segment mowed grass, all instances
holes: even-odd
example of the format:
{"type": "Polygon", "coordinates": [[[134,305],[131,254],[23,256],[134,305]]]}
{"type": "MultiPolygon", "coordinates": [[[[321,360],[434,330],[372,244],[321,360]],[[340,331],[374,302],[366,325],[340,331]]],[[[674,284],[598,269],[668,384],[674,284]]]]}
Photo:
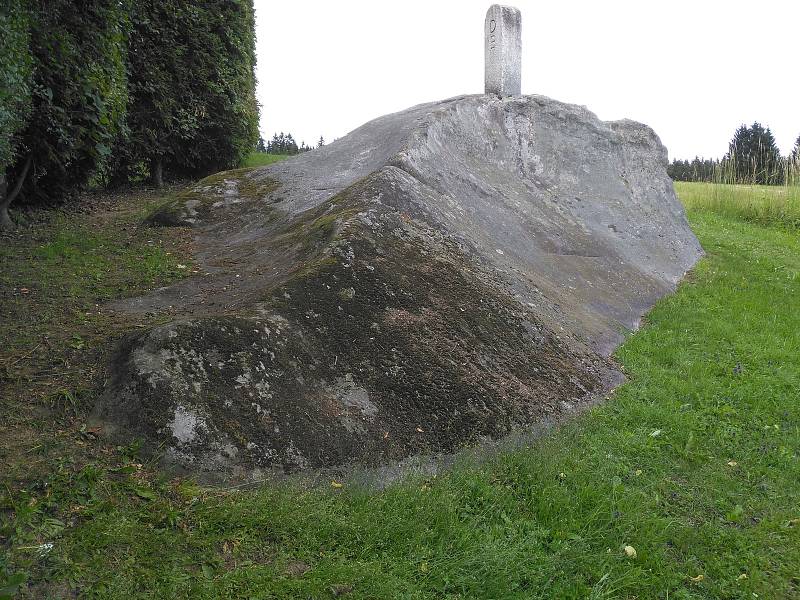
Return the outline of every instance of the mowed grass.
{"type": "Polygon", "coordinates": [[[764,225],[773,225],[787,227],[793,229],[800,229],[800,185],[776,186],[716,184],[712,183],[694,183],[676,182],[675,187],[688,210],[710,210],[717,213],[764,225]]]}
{"type": "Polygon", "coordinates": [[[243,167],[258,167],[268,165],[281,160],[288,158],[288,156],[258,152],[254,152],[244,161],[243,167]]]}
{"type": "Polygon", "coordinates": [[[664,598],[800,598],[800,324],[800,237],[795,231],[753,224],[706,208],[689,210],[690,221],[708,253],[675,295],[663,299],[647,317],[647,326],[629,338],[616,355],[630,378],[607,402],[543,437],[534,446],[498,456],[481,465],[463,462],[442,476],[404,481],[379,492],[362,489],[347,481],[312,489],[298,484],[267,485],[255,490],[203,488],[189,479],[168,478],[137,457],[135,447],[97,448],[97,459],[53,458],[50,475],[4,491],[0,527],[6,553],[0,568],[29,577],[20,594],[31,597],[132,598],[664,598]]]}

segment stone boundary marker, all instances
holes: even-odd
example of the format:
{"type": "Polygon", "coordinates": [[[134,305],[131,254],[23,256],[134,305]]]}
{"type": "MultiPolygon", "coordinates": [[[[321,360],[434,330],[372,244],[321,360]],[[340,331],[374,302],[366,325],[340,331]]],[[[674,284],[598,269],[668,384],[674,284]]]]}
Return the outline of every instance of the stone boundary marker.
{"type": "Polygon", "coordinates": [[[521,12],[518,8],[494,4],[488,9],[485,21],[485,93],[498,95],[504,97],[521,95],[521,12]]]}

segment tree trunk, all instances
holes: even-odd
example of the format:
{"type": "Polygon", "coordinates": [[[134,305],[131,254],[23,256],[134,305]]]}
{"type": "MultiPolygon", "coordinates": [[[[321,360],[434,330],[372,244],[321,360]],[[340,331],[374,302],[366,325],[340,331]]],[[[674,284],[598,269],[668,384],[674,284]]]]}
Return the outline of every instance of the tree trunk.
{"type": "Polygon", "coordinates": [[[158,156],[151,160],[151,182],[153,186],[159,189],[163,187],[163,170],[162,157],[158,156]]]}
{"type": "Polygon", "coordinates": [[[0,173],[0,230],[10,230],[14,228],[15,224],[11,219],[8,210],[10,205],[19,193],[27,176],[32,163],[32,156],[29,155],[23,167],[23,169],[15,186],[11,192],[8,192],[7,187],[8,183],[6,177],[6,172],[0,173]]]}
{"type": "Polygon", "coordinates": [[[9,230],[13,228],[14,224],[8,212],[8,206],[10,205],[9,196],[7,196],[7,183],[5,172],[0,173],[0,230],[9,230]]]}

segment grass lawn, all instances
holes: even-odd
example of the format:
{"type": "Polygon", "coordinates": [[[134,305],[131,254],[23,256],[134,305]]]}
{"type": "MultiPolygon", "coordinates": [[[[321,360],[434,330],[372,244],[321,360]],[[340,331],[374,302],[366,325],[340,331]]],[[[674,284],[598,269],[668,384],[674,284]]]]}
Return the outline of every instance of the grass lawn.
{"type": "Polygon", "coordinates": [[[288,157],[285,155],[272,154],[259,152],[252,152],[243,165],[245,167],[257,167],[272,164],[288,157]]]}
{"type": "MultiPolygon", "coordinates": [[[[106,270],[80,270],[88,254],[114,263],[119,281],[97,293],[98,301],[175,277],[181,249],[152,231],[139,232],[120,250],[121,227],[131,227],[122,205],[105,220],[100,245],[71,236],[59,242],[61,231],[88,231],[72,217],[37,232],[37,240],[3,240],[2,288],[48,282],[49,290],[64,289],[62,302],[29,303],[27,312],[8,313],[10,300],[3,290],[3,318],[29,318],[60,342],[44,357],[33,348],[40,338],[1,323],[0,335],[13,336],[0,347],[9,411],[21,432],[32,418],[36,429],[4,449],[10,469],[0,487],[0,571],[28,578],[19,591],[20,597],[140,598],[664,598],[800,598],[800,236],[789,220],[772,219],[767,227],[702,197],[707,188],[685,183],[678,188],[690,207],[689,218],[707,253],[676,294],[662,300],[648,316],[646,326],[628,339],[615,355],[630,378],[609,401],[543,437],[534,446],[498,456],[479,466],[465,461],[443,476],[404,481],[380,492],[360,489],[348,481],[311,489],[290,483],[251,490],[203,488],[189,479],[167,478],[137,457],[136,447],[105,448],[81,423],[94,393],[85,381],[80,397],[65,410],[42,391],[36,374],[53,360],[59,369],[79,371],[99,356],[84,346],[101,347],[100,328],[117,335],[92,309],[95,293],[82,291],[106,270]],[[161,248],[155,272],[117,257],[131,248],[161,248]],[[83,294],[75,307],[71,294],[83,294]]],[[[52,371],[51,389],[70,393],[73,382],[52,371]]]]}

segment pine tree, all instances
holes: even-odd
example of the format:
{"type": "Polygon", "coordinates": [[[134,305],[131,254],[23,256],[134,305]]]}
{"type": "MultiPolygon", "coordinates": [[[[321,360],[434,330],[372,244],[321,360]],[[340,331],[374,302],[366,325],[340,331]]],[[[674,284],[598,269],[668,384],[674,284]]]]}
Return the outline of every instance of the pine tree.
{"type": "Polygon", "coordinates": [[[323,136],[321,135],[319,139],[317,144],[317,148],[320,148],[325,145],[325,142],[323,136]]]}
{"type": "Polygon", "coordinates": [[[729,149],[724,159],[726,173],[736,183],[768,184],[769,185],[782,183],[784,171],[782,158],[771,130],[756,122],[750,127],[743,125],[737,129],[729,145],[729,149]]]}
{"type": "Polygon", "coordinates": [[[264,141],[263,137],[259,135],[258,141],[256,147],[256,151],[260,153],[265,153],[267,152],[267,148],[264,141]]]}
{"type": "Polygon", "coordinates": [[[286,139],[286,154],[293,155],[298,154],[298,147],[291,133],[288,133],[286,139]]]}
{"type": "Polygon", "coordinates": [[[787,171],[790,179],[789,183],[796,185],[800,184],[800,137],[799,135],[788,158],[788,167],[787,171]]]}
{"type": "Polygon", "coordinates": [[[719,167],[719,161],[714,159],[707,159],[699,157],[695,157],[691,162],[687,160],[674,160],[668,166],[667,171],[669,176],[675,181],[686,181],[697,182],[695,181],[710,182],[715,181],[719,167]]]}

